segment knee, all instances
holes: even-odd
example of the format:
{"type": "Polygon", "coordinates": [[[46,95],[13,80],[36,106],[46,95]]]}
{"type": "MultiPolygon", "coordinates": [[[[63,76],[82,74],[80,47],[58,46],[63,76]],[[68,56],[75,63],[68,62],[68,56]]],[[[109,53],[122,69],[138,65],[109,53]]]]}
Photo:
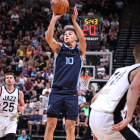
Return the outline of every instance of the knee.
{"type": "Polygon", "coordinates": [[[33,123],[30,121],[28,121],[28,124],[31,125],[33,123]]]}
{"type": "Polygon", "coordinates": [[[66,132],[69,134],[73,134],[75,130],[75,127],[70,124],[66,127],[66,132]]]}
{"type": "Polygon", "coordinates": [[[49,132],[53,132],[55,128],[56,127],[52,124],[48,124],[50,125],[47,125],[47,131],[49,132]]]}

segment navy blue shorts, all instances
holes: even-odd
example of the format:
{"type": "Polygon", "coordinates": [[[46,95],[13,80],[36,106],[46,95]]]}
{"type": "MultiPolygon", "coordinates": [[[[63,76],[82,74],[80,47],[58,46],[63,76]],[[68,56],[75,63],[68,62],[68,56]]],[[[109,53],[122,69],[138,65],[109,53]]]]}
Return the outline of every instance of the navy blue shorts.
{"type": "Polygon", "coordinates": [[[73,120],[76,121],[78,114],[78,95],[77,90],[62,90],[57,88],[53,88],[49,97],[49,101],[47,109],[47,117],[58,118],[62,104],[63,104],[64,111],[65,113],[64,112],[65,116],[65,119],[73,120]]]}

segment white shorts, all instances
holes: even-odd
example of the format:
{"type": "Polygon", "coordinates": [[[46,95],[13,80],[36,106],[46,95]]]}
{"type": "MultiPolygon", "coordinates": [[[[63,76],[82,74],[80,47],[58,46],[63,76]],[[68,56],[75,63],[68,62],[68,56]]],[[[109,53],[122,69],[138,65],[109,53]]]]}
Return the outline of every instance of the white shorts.
{"type": "Polygon", "coordinates": [[[8,117],[0,116],[0,138],[4,137],[5,136],[10,133],[15,133],[16,135],[17,123],[17,118],[15,117],[8,117]]]}
{"type": "Polygon", "coordinates": [[[98,139],[99,140],[140,140],[140,134],[130,125],[129,125],[122,130],[120,131],[113,131],[111,130],[112,126],[112,124],[116,124],[122,121],[122,117],[118,115],[117,116],[112,114],[100,112],[98,112],[92,109],[90,115],[89,124],[91,128],[91,129],[94,134],[98,139]]]}

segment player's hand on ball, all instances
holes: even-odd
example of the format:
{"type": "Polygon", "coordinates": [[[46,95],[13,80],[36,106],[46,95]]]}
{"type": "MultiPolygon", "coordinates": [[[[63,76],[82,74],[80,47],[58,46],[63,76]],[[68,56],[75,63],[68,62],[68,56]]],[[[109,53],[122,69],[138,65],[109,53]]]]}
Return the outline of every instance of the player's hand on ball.
{"type": "Polygon", "coordinates": [[[20,112],[24,111],[23,110],[22,106],[18,105],[18,111],[20,112]]]}
{"type": "Polygon", "coordinates": [[[52,20],[53,18],[55,21],[55,22],[64,14],[58,15],[57,15],[53,12],[52,20]]]}
{"type": "Polygon", "coordinates": [[[76,21],[76,19],[78,15],[77,7],[75,5],[74,10],[72,17],[72,21],[76,21]]]}
{"type": "Polygon", "coordinates": [[[113,123],[112,128],[112,130],[115,131],[119,131],[123,129],[129,124],[130,120],[126,119],[125,119],[119,123],[114,125],[113,123]]]}

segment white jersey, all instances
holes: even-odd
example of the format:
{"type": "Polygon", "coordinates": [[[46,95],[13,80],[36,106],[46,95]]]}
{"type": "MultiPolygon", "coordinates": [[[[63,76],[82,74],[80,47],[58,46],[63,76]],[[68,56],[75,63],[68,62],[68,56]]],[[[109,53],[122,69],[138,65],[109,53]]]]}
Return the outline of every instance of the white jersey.
{"type": "Polygon", "coordinates": [[[2,86],[1,88],[0,103],[0,116],[4,116],[17,117],[18,99],[19,101],[19,91],[16,87],[12,93],[10,93],[7,91],[5,86],[2,86]]]}
{"type": "Polygon", "coordinates": [[[126,100],[127,92],[129,88],[130,85],[129,76],[131,72],[132,71],[137,68],[140,67],[140,63],[130,66],[121,68],[118,68],[115,72],[111,77],[107,83],[104,87],[102,91],[98,97],[95,101],[90,107],[96,111],[108,113],[120,114],[121,111],[124,110],[124,109],[126,105],[126,100]]]}

